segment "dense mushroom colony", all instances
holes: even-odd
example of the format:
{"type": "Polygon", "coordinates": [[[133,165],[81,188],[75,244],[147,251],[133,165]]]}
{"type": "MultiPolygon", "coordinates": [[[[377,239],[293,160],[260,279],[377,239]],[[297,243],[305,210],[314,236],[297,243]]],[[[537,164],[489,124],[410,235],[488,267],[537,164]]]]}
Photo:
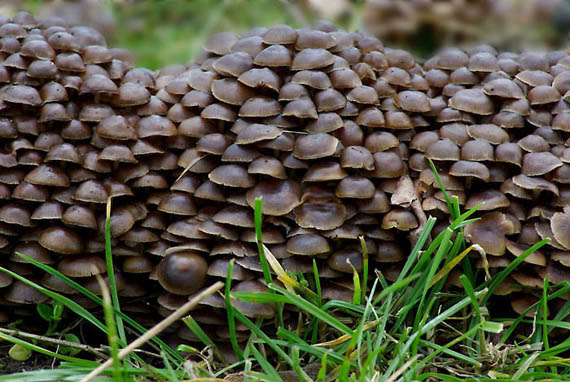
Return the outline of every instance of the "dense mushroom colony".
{"type": "MultiPolygon", "coordinates": [[[[132,56],[126,50],[109,48],[100,34],[88,27],[70,27],[58,18],[39,20],[20,12],[12,19],[0,17],[0,227],[1,265],[89,306],[90,302],[56,278],[42,273],[16,255],[18,251],[52,266],[94,292],[101,292],[94,274],[105,274],[104,245],[105,205],[112,197],[111,230],[116,282],[126,311],[149,312],[149,305],[128,301],[145,297],[165,315],[212,280],[225,277],[230,259],[235,259],[234,291],[268,290],[261,281],[261,266],[256,250],[252,207],[256,198],[263,197],[264,241],[286,271],[312,273],[312,259],[317,259],[325,299],[352,299],[352,269],[363,271],[359,236],[363,235],[373,263],[391,280],[399,271],[411,244],[429,215],[440,217],[436,232],[449,224],[447,205],[426,159],[435,161],[446,189],[467,209],[483,201],[481,220],[465,228],[466,238],[484,248],[490,269],[504,267],[527,247],[545,237],[553,239],[547,248],[532,255],[499,292],[513,294],[516,308],[529,303],[519,284],[540,287],[547,274],[551,283],[570,278],[570,192],[570,148],[565,148],[570,129],[570,109],[566,101],[570,87],[570,57],[565,53],[498,53],[488,45],[466,51],[449,48],[420,66],[407,51],[385,48],[376,37],[342,31],[323,21],[311,29],[296,30],[283,25],[255,29],[240,37],[230,33],[214,34],[194,64],[170,66],[156,72],[134,67],[132,56]]],[[[25,313],[30,305],[48,298],[0,272],[1,309],[25,313]]],[[[217,339],[229,338],[221,295],[206,299],[193,316],[217,339]]],[[[235,302],[247,317],[273,317],[273,305],[235,302]]],[[[182,327],[179,338],[191,340],[192,335],[182,327]]]]}

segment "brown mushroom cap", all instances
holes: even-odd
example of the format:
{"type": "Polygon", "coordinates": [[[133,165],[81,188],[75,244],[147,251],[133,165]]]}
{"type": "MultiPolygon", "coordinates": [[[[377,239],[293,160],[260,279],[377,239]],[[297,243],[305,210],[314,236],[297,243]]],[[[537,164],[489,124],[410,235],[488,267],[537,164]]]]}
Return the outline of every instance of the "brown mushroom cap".
{"type": "Polygon", "coordinates": [[[399,93],[394,99],[395,104],[401,109],[410,112],[415,112],[420,113],[429,112],[431,109],[428,98],[424,93],[417,91],[413,91],[407,90],[399,93]]]}
{"type": "Polygon", "coordinates": [[[214,183],[229,187],[249,188],[255,185],[255,178],[251,175],[248,172],[244,167],[236,164],[229,164],[216,167],[208,176],[208,179],[214,183]]]}
{"type": "Polygon", "coordinates": [[[493,113],[495,109],[494,105],[491,99],[479,89],[465,89],[457,92],[449,101],[449,106],[457,110],[464,111],[480,115],[488,115],[493,113]]]}
{"type": "Polygon", "coordinates": [[[271,45],[260,52],[254,57],[254,64],[263,67],[287,67],[291,66],[292,60],[292,56],[290,51],[285,46],[276,44],[275,45],[271,45]]]}
{"type": "Polygon", "coordinates": [[[363,177],[353,176],[348,176],[340,181],[335,191],[336,196],[343,198],[347,198],[368,199],[373,197],[376,190],[373,183],[368,179],[363,177]]]}
{"type": "MultiPolygon", "coordinates": [[[[512,254],[518,258],[523,252],[527,250],[530,246],[529,244],[524,244],[518,243],[508,240],[507,239],[506,246],[507,250],[512,254]]],[[[545,255],[540,251],[535,251],[525,258],[525,262],[536,265],[541,266],[546,266],[547,261],[545,255]]]]}
{"type": "MultiPolygon", "coordinates": [[[[231,302],[240,312],[249,317],[255,318],[259,317],[266,318],[272,318],[275,314],[275,305],[270,303],[246,302],[235,299],[231,302]]],[[[237,284],[232,290],[232,292],[268,292],[269,290],[267,287],[258,281],[254,280],[247,281],[243,281],[237,284]]]]}
{"type": "Polygon", "coordinates": [[[388,229],[395,228],[401,231],[408,231],[412,229],[417,228],[419,224],[417,218],[413,213],[402,208],[395,208],[391,210],[383,217],[381,227],[384,229],[388,229]]]}
{"type": "Polygon", "coordinates": [[[485,94],[498,97],[516,99],[521,99],[525,97],[520,87],[513,81],[509,79],[505,78],[499,78],[486,82],[482,89],[485,94]]]}
{"type": "Polygon", "coordinates": [[[80,236],[74,231],[68,228],[62,227],[49,227],[42,232],[39,239],[39,244],[48,250],[66,255],[80,254],[83,249],[83,242],[80,236]]]}
{"type": "Polygon", "coordinates": [[[493,189],[489,189],[472,194],[467,200],[465,208],[470,209],[479,204],[483,203],[479,210],[493,210],[510,206],[510,202],[506,196],[502,192],[493,189]]]}
{"type": "Polygon", "coordinates": [[[545,174],[563,165],[559,158],[558,158],[549,152],[534,152],[524,155],[522,169],[522,174],[529,176],[536,176],[545,174]]]}
{"type": "Polygon", "coordinates": [[[79,256],[66,257],[60,261],[57,267],[58,270],[65,275],[71,277],[87,277],[107,272],[106,271],[106,263],[104,259],[98,256],[92,255],[83,255],[79,256]]]}
{"type": "Polygon", "coordinates": [[[449,174],[454,176],[463,177],[473,177],[478,178],[488,183],[490,176],[489,170],[484,164],[474,161],[469,161],[461,160],[454,163],[449,170],[449,174]]]}
{"type": "Polygon", "coordinates": [[[570,249],[570,215],[564,213],[556,212],[552,217],[550,221],[550,225],[555,239],[563,246],[567,249],[570,249]]]}
{"type": "Polygon", "coordinates": [[[168,255],[162,259],[158,266],[158,280],[161,286],[166,290],[171,293],[179,295],[188,295],[197,291],[204,285],[208,266],[202,256],[190,251],[183,251],[168,255]]]}
{"type": "Polygon", "coordinates": [[[433,160],[448,161],[456,161],[460,159],[460,150],[458,146],[450,140],[446,139],[441,139],[431,144],[430,144],[425,153],[426,157],[433,160]]]}
{"type": "Polygon", "coordinates": [[[287,252],[297,255],[301,255],[312,256],[320,254],[329,252],[331,248],[327,240],[323,237],[319,235],[313,234],[303,234],[294,236],[288,240],[286,246],[287,252]]]}
{"type": "Polygon", "coordinates": [[[354,249],[341,249],[334,252],[327,260],[327,264],[334,270],[345,273],[353,273],[353,268],[360,272],[363,267],[363,263],[362,256],[360,252],[354,249]]]}
{"type": "Polygon", "coordinates": [[[22,282],[17,280],[13,282],[3,294],[3,296],[6,300],[14,303],[23,304],[37,304],[45,302],[50,298],[48,296],[22,282]]]}
{"type": "Polygon", "coordinates": [[[266,180],[256,184],[254,187],[247,192],[247,202],[250,207],[254,208],[255,199],[259,197],[263,198],[263,207],[262,212],[267,215],[275,215],[273,216],[286,215],[300,204],[301,190],[300,185],[296,182],[292,180],[266,180]]]}
{"type": "Polygon", "coordinates": [[[333,136],[326,133],[316,133],[302,136],[297,138],[293,152],[293,156],[302,160],[323,158],[334,154],[336,150],[339,140],[333,136]]]}
{"type": "Polygon", "coordinates": [[[488,254],[497,256],[505,254],[506,244],[505,234],[508,228],[508,222],[504,214],[499,212],[492,212],[484,215],[477,221],[468,225],[464,230],[466,238],[475,244],[479,244],[488,254]]]}
{"type": "Polygon", "coordinates": [[[343,204],[335,203],[317,203],[305,202],[301,205],[294,209],[295,221],[300,227],[307,228],[313,228],[321,230],[330,230],[339,227],[344,223],[346,216],[346,209],[343,204]]]}

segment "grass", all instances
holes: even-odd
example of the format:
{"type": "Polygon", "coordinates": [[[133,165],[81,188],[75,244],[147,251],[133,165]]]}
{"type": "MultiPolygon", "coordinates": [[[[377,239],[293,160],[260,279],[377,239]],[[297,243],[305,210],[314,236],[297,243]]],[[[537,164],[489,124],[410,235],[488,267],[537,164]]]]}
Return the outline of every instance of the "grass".
{"type": "MultiPolygon", "coordinates": [[[[444,193],[453,215],[450,226],[430,241],[435,219],[430,217],[395,281],[389,282],[379,270],[375,270],[375,277],[368,283],[368,273],[353,272],[354,293],[353,301],[322,301],[321,285],[316,264],[312,275],[294,275],[284,270],[264,244],[262,236],[262,200],[255,202],[255,222],[259,254],[269,292],[231,292],[232,261],[228,271],[224,292],[231,343],[239,361],[228,365],[212,340],[190,314],[182,320],[207,347],[203,352],[185,345],[173,350],[156,336],[163,328],[159,325],[147,331],[133,319],[121,311],[112,277],[101,299],[52,268],[21,255],[33,264],[55,275],[104,308],[104,321],[64,296],[44,288],[4,268],[0,269],[52,298],[55,311],[43,308],[45,319],[54,321],[45,336],[33,336],[10,329],[0,328],[0,338],[30,351],[46,354],[60,361],[58,368],[1,376],[0,381],[108,381],[110,376],[115,381],[215,381],[229,374],[242,373],[245,381],[284,381],[287,373],[298,381],[453,381],[467,380],[488,381],[542,381],[565,380],[570,373],[570,337],[555,344],[548,343],[554,330],[569,330],[570,300],[549,320],[548,303],[570,292],[570,283],[550,285],[546,279],[539,300],[527,310],[536,309],[535,317],[498,318],[489,316],[494,290],[524,259],[548,241],[544,240],[531,247],[504,269],[487,280],[471,267],[469,254],[479,253],[480,248],[465,243],[461,229],[472,221],[478,207],[461,213],[457,200],[444,193]],[[67,341],[64,346],[78,351],[65,353],[59,350],[57,326],[63,307],[81,317],[108,337],[109,348],[92,349],[88,346],[67,341]],[[248,318],[232,305],[236,300],[274,304],[277,312],[274,323],[278,330],[269,332],[262,329],[262,320],[248,318]],[[448,290],[446,281],[452,269],[460,269],[462,290],[448,290]],[[236,333],[236,322],[247,326],[251,334],[245,343],[239,343],[236,333]],[[151,341],[144,349],[158,361],[150,365],[141,356],[142,346],[147,339],[151,341]],[[94,353],[108,358],[104,366],[92,360],[94,353]],[[128,344],[127,329],[141,336],[128,344]],[[79,350],[90,350],[91,357],[80,356],[79,350]],[[530,335],[524,336],[523,326],[531,329],[530,335]]],[[[365,270],[369,267],[365,243],[361,240],[365,270]]],[[[111,247],[106,245],[107,266],[112,269],[111,247]]],[[[170,319],[186,316],[187,311],[177,310],[170,319]]],[[[109,224],[106,224],[106,241],[110,242],[109,224]]],[[[107,222],[111,206],[108,202],[107,222]]]]}

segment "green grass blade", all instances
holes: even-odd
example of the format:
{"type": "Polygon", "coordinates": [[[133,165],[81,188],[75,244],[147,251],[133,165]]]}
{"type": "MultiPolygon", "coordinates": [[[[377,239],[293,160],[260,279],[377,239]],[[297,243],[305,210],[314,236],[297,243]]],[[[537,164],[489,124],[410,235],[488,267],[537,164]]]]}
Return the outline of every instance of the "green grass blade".
{"type": "Polygon", "coordinates": [[[361,246],[363,265],[362,278],[361,297],[361,301],[364,302],[366,297],[367,287],[368,283],[369,263],[367,246],[363,236],[359,236],[359,239],[361,246]]]}
{"type": "MultiPolygon", "coordinates": [[[[105,227],[105,256],[107,268],[107,275],[109,283],[112,305],[116,312],[120,313],[120,306],[114,271],[111,243],[111,229],[110,222],[112,198],[110,196],[107,201],[105,227]]],[[[118,335],[123,343],[127,343],[123,321],[119,313],[114,315],[116,315],[115,319],[118,335]]]]}
{"type": "Polygon", "coordinates": [[[291,358],[275,343],[275,341],[270,338],[258,327],[250,320],[237,309],[234,312],[235,317],[244,324],[259,338],[273,350],[286,362],[293,368],[293,362],[291,358]]]}
{"type": "Polygon", "coordinates": [[[69,356],[54,352],[37,345],[13,336],[0,332],[0,339],[7,341],[11,343],[16,344],[31,350],[38,353],[46,355],[53,358],[73,363],[75,365],[95,368],[100,364],[97,362],[83,359],[75,357],[69,356]]]}
{"type": "MultiPolygon", "coordinates": [[[[263,201],[261,197],[257,197],[254,202],[254,223],[256,236],[256,240],[258,248],[258,253],[262,267],[264,277],[266,284],[270,284],[272,280],[270,269],[265,253],[263,242],[262,231],[262,219],[263,201]]],[[[284,325],[283,319],[282,306],[277,303],[275,303],[275,306],[280,326],[284,325]]]]}
{"type": "Polygon", "coordinates": [[[0,271],[5,273],[31,287],[48,296],[54,300],[60,303],[89,322],[108,335],[107,326],[99,320],[83,307],[67,297],[61,295],[35,283],[7,269],[0,267],[0,271]]]}
{"type": "MultiPolygon", "coordinates": [[[[60,279],[68,285],[76,290],[86,297],[100,306],[104,305],[102,299],[84,287],[55,269],[47,265],[41,263],[17,251],[16,254],[35,266],[49,274],[60,279]]],[[[158,337],[154,336],[152,340],[159,348],[168,352],[173,359],[183,363],[184,360],[178,353],[158,337]]],[[[121,312],[115,312],[120,315],[125,322],[141,334],[143,334],[147,331],[144,327],[128,316],[121,312]]],[[[121,346],[126,346],[126,343],[121,342],[121,346]]],[[[82,317],[81,314],[74,311],[77,314],[82,317]]]]}
{"type": "Polygon", "coordinates": [[[452,220],[455,220],[458,216],[459,215],[455,215],[455,211],[452,204],[451,200],[445,188],[437,170],[432,160],[428,158],[428,161],[429,165],[444,196],[447,205],[451,215],[452,220]]]}
{"type": "Polygon", "coordinates": [[[109,352],[113,362],[111,368],[114,381],[123,382],[123,376],[121,370],[121,365],[122,363],[118,356],[119,350],[119,340],[117,331],[118,329],[115,320],[115,315],[113,309],[113,304],[107,288],[104,284],[103,279],[99,276],[96,277],[101,286],[103,301],[103,306],[105,322],[108,332],[108,340],[110,348],[109,352]]]}
{"type": "Polygon", "coordinates": [[[245,302],[271,303],[287,303],[290,301],[284,296],[278,295],[272,292],[231,292],[231,296],[245,302]]]}
{"type": "Polygon", "coordinates": [[[257,361],[262,369],[267,374],[272,378],[278,381],[282,381],[283,380],[279,374],[276,370],[260,351],[253,345],[255,344],[250,343],[249,346],[254,357],[257,361]]]}
{"type": "Polygon", "coordinates": [[[526,250],[519,256],[512,260],[510,264],[504,269],[500,272],[495,275],[492,279],[487,287],[488,291],[481,302],[481,305],[486,305],[493,294],[495,290],[502,281],[531,254],[545,245],[550,242],[550,238],[546,238],[535,244],[530,247],[526,250]]]}
{"type": "Polygon", "coordinates": [[[228,321],[228,325],[230,337],[230,341],[233,349],[239,360],[243,360],[244,356],[242,351],[240,348],[237,340],[235,323],[234,314],[238,310],[234,310],[233,306],[231,302],[231,284],[233,269],[235,263],[235,259],[231,259],[228,267],[225,286],[225,292],[226,312],[228,321]]]}
{"type": "Polygon", "coordinates": [[[290,303],[303,310],[307,312],[310,316],[316,317],[320,320],[324,322],[328,325],[340,331],[344,334],[353,335],[353,331],[347,326],[331,315],[320,309],[316,306],[303,298],[277,286],[272,283],[269,288],[277,291],[288,298],[290,303]]]}

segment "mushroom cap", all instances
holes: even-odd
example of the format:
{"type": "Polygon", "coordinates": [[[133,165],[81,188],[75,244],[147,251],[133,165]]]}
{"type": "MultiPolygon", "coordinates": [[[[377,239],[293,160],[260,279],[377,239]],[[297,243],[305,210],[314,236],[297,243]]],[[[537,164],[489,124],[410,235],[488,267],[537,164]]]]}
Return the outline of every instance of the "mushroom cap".
{"type": "Polygon", "coordinates": [[[72,256],[63,258],[59,263],[57,267],[58,271],[69,277],[87,277],[107,272],[106,271],[106,263],[104,259],[95,255],[81,255],[79,256],[72,256]]]}
{"type": "Polygon", "coordinates": [[[316,89],[322,90],[326,89],[331,88],[332,85],[330,80],[326,73],[316,70],[301,70],[303,71],[296,72],[291,79],[291,83],[303,85],[316,89]]]}
{"type": "MultiPolygon", "coordinates": [[[[230,260],[228,259],[215,259],[208,267],[207,274],[210,276],[214,276],[226,278],[230,260]]],[[[236,263],[233,268],[232,273],[232,280],[249,280],[254,278],[254,274],[242,266],[238,263],[236,263]]]]}
{"type": "MultiPolygon", "coordinates": [[[[234,299],[232,303],[238,310],[246,316],[254,318],[260,317],[269,319],[275,315],[275,305],[270,303],[248,302],[240,301],[239,299],[234,299]]],[[[269,292],[268,288],[260,282],[255,280],[248,280],[238,283],[232,290],[232,292],[269,292]]]]}
{"type": "Polygon", "coordinates": [[[349,146],[341,151],[340,161],[342,168],[354,168],[359,169],[374,170],[374,158],[372,154],[369,150],[364,147],[360,146],[349,146]]]}
{"type": "Polygon", "coordinates": [[[266,88],[272,90],[276,92],[280,92],[282,81],[278,74],[268,68],[254,68],[246,71],[240,74],[238,78],[239,82],[249,87],[254,88],[266,88]]]}
{"type": "Polygon", "coordinates": [[[374,161],[374,165],[375,169],[371,175],[372,177],[379,178],[397,178],[405,174],[407,169],[405,164],[399,154],[391,151],[387,151],[385,152],[378,152],[373,154],[374,161]]]}
{"type": "Polygon", "coordinates": [[[555,239],[564,247],[567,249],[570,249],[570,215],[566,213],[556,212],[550,220],[551,229],[555,239]]]}
{"type": "Polygon", "coordinates": [[[300,204],[301,190],[299,183],[293,180],[283,180],[271,179],[259,182],[251,189],[247,193],[247,202],[250,207],[254,208],[255,199],[259,197],[263,198],[263,207],[262,212],[267,215],[278,216],[287,214],[300,204]]]}
{"type": "Polygon", "coordinates": [[[254,143],[261,141],[269,140],[274,139],[280,136],[283,132],[283,130],[275,126],[255,123],[253,123],[241,130],[238,134],[235,140],[236,144],[242,145],[254,143]]]}
{"type": "Polygon", "coordinates": [[[411,212],[405,209],[401,208],[393,208],[383,217],[381,227],[384,229],[388,229],[395,228],[401,231],[408,231],[412,229],[417,228],[419,224],[417,219],[415,215],[411,212]]]}
{"type": "Polygon", "coordinates": [[[505,194],[500,191],[492,189],[486,190],[471,194],[471,195],[467,200],[465,208],[470,209],[479,204],[484,203],[480,208],[480,210],[493,210],[510,206],[510,202],[505,194]]]}
{"type": "Polygon", "coordinates": [[[378,241],[378,247],[377,252],[375,258],[376,261],[382,263],[393,263],[398,262],[404,260],[405,256],[404,250],[401,245],[396,242],[392,241],[378,241]]]}
{"type": "Polygon", "coordinates": [[[0,91],[0,99],[6,102],[17,104],[27,105],[32,106],[39,106],[42,104],[42,100],[38,91],[34,87],[23,85],[9,85],[4,87],[0,91]]]}
{"type": "Polygon", "coordinates": [[[492,100],[479,89],[465,89],[459,91],[449,99],[449,106],[457,110],[464,111],[479,115],[489,115],[493,113],[495,108],[492,100]]]}
{"type": "Polygon", "coordinates": [[[482,161],[494,161],[494,151],[493,147],[489,142],[477,139],[466,142],[461,149],[461,160],[482,161]]]}
{"type": "Polygon", "coordinates": [[[540,105],[558,102],[561,98],[561,96],[557,89],[551,86],[544,85],[540,85],[533,88],[528,92],[527,97],[531,105],[540,105]]]}
{"type": "Polygon", "coordinates": [[[243,73],[252,68],[253,64],[252,57],[248,54],[244,52],[235,52],[233,53],[227,54],[219,58],[214,62],[212,66],[215,71],[223,75],[235,77],[239,77],[243,73]]]}
{"type": "Polygon", "coordinates": [[[346,209],[343,204],[337,203],[317,203],[305,202],[298,207],[294,209],[295,221],[301,228],[313,228],[321,230],[330,230],[341,226],[344,222],[346,218],[346,209]]]}
{"type": "Polygon", "coordinates": [[[20,281],[17,280],[13,282],[3,294],[3,296],[7,301],[19,304],[39,304],[47,301],[49,298],[48,296],[20,281]]]}
{"type": "Polygon", "coordinates": [[[446,139],[441,139],[431,144],[430,144],[425,153],[425,157],[433,160],[448,161],[456,161],[460,159],[460,150],[458,146],[450,140],[446,139]]]}
{"type": "Polygon", "coordinates": [[[558,158],[549,152],[534,152],[525,154],[523,158],[522,171],[523,174],[529,176],[535,176],[542,175],[546,174],[555,169],[563,165],[559,158],[558,158]]]}
{"type": "Polygon", "coordinates": [[[491,96],[495,96],[505,98],[516,99],[520,99],[524,98],[523,92],[519,86],[513,81],[509,79],[505,78],[499,78],[492,80],[485,83],[482,89],[484,93],[491,96]]]}
{"type": "Polygon", "coordinates": [[[231,53],[231,48],[238,40],[237,36],[232,33],[228,32],[220,32],[212,35],[206,42],[204,46],[205,51],[219,55],[225,55],[231,53]]]}
{"type": "Polygon", "coordinates": [[[283,116],[287,116],[299,118],[304,118],[317,119],[318,117],[317,111],[315,105],[312,100],[308,97],[303,97],[289,102],[283,109],[282,114],[283,116]]]}
{"type": "Polygon", "coordinates": [[[86,228],[97,229],[97,224],[95,216],[93,210],[85,206],[76,205],[72,205],[63,213],[62,218],[63,222],[69,225],[73,225],[86,228]]]}
{"type": "Polygon", "coordinates": [[[64,227],[52,226],[42,231],[39,238],[39,244],[43,247],[53,252],[68,255],[80,254],[83,249],[83,242],[80,236],[72,229],[64,227]]]}
{"type": "Polygon", "coordinates": [[[287,176],[284,165],[278,159],[268,156],[264,156],[254,159],[250,164],[247,170],[249,174],[257,174],[270,176],[279,179],[287,179],[287,176]]]}
{"type": "Polygon", "coordinates": [[[336,113],[328,112],[330,113],[320,113],[317,120],[309,122],[306,127],[307,132],[312,133],[326,133],[334,131],[343,127],[344,123],[341,117],[336,113]]]}
{"type": "MultiPolygon", "coordinates": [[[[517,257],[518,257],[531,246],[528,244],[517,243],[509,240],[507,240],[506,245],[507,250],[512,254],[517,257]]],[[[545,255],[540,251],[535,251],[525,258],[525,262],[536,265],[541,266],[546,266],[547,263],[545,255]]]]}
{"type": "Polygon", "coordinates": [[[352,275],[354,269],[359,272],[361,272],[363,268],[363,262],[361,253],[357,250],[353,249],[341,249],[334,252],[327,260],[327,264],[334,270],[345,273],[351,273],[352,275]]]}
{"type": "Polygon", "coordinates": [[[488,183],[490,176],[489,169],[483,164],[478,162],[472,161],[459,160],[452,165],[449,170],[449,174],[454,176],[461,177],[473,177],[478,178],[488,183]]]}
{"type": "Polygon", "coordinates": [[[474,244],[478,244],[484,249],[487,254],[499,256],[504,254],[506,250],[506,240],[505,235],[508,229],[509,223],[504,213],[499,212],[493,212],[482,215],[481,219],[466,226],[464,230],[466,238],[474,244]]]}
{"type": "Polygon", "coordinates": [[[420,113],[429,112],[431,109],[428,98],[424,93],[417,91],[406,90],[399,93],[394,99],[395,104],[401,109],[409,112],[413,112],[420,113]]]}
{"type": "Polygon", "coordinates": [[[193,199],[189,194],[182,192],[170,192],[166,197],[162,198],[158,206],[157,205],[157,210],[170,214],[175,215],[192,216],[197,214],[197,209],[193,199]]]}
{"type": "Polygon", "coordinates": [[[506,142],[499,145],[495,148],[495,161],[500,162],[510,163],[516,165],[520,167],[522,163],[522,156],[523,156],[521,148],[516,144],[512,142],[506,142]]]}
{"type": "Polygon", "coordinates": [[[228,104],[240,106],[244,104],[247,100],[255,95],[255,92],[251,88],[246,86],[234,79],[230,78],[225,78],[213,81],[211,91],[213,96],[217,99],[228,104]]]}
{"type": "Polygon", "coordinates": [[[260,52],[254,57],[254,64],[263,67],[287,67],[291,66],[292,60],[292,55],[289,49],[288,50],[285,46],[276,44],[277,45],[271,45],[260,52]]]}
{"type": "Polygon", "coordinates": [[[293,59],[291,66],[291,70],[299,70],[316,69],[324,67],[330,65],[334,63],[334,58],[332,54],[328,51],[324,49],[320,49],[306,48],[297,53],[293,59]]]}
{"type": "Polygon", "coordinates": [[[324,237],[316,234],[304,234],[296,235],[291,238],[287,241],[286,248],[288,252],[292,254],[299,255],[312,256],[320,254],[327,253],[331,250],[329,243],[324,237]]]}
{"type": "Polygon", "coordinates": [[[238,115],[241,117],[250,117],[254,118],[275,116],[281,113],[282,108],[278,101],[272,98],[264,96],[253,96],[245,101],[240,108],[238,115]]]}
{"type": "Polygon", "coordinates": [[[483,140],[496,145],[507,142],[509,141],[509,137],[506,131],[497,126],[493,124],[480,124],[478,125],[471,125],[467,127],[467,132],[470,137],[474,139],[478,139],[483,140]]]}
{"type": "Polygon", "coordinates": [[[227,164],[216,167],[208,176],[208,179],[214,183],[229,187],[249,188],[255,185],[255,177],[249,173],[244,167],[236,164],[227,164]]]}
{"type": "Polygon", "coordinates": [[[250,228],[254,228],[253,214],[251,209],[240,206],[231,205],[224,208],[215,214],[212,218],[213,221],[220,224],[226,224],[239,227],[250,228]]]}
{"type": "Polygon", "coordinates": [[[171,293],[179,295],[188,295],[199,290],[205,284],[208,266],[203,257],[191,251],[181,251],[164,257],[158,265],[157,274],[160,285],[166,290],[171,293]]]}
{"type": "MultiPolygon", "coordinates": [[[[558,187],[554,184],[550,182],[545,179],[537,177],[530,177],[523,174],[520,174],[513,177],[512,180],[515,185],[526,190],[541,191],[547,191],[551,192],[555,195],[559,195],[559,191],[558,187]]],[[[532,199],[532,197],[528,197],[528,199],[532,199]]]]}
{"type": "Polygon", "coordinates": [[[340,180],[344,178],[349,175],[341,167],[338,162],[334,161],[325,161],[321,162],[318,162],[314,164],[308,169],[303,178],[303,182],[325,182],[329,181],[340,180]]]}
{"type": "Polygon", "coordinates": [[[341,198],[345,198],[368,199],[373,197],[376,190],[373,183],[367,178],[356,176],[348,176],[339,182],[335,191],[335,195],[341,198]]]}
{"type": "Polygon", "coordinates": [[[315,159],[327,157],[333,155],[336,151],[339,140],[335,137],[326,133],[315,133],[313,134],[303,135],[296,140],[293,152],[293,156],[302,160],[315,159]]]}

